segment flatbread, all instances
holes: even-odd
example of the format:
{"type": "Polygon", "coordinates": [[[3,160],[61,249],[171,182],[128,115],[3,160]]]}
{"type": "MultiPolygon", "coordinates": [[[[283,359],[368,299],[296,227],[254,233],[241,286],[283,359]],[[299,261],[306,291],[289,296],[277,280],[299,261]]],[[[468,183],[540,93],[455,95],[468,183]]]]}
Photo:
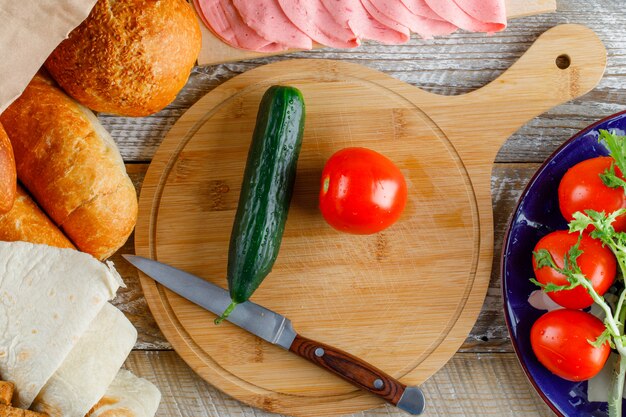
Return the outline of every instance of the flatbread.
{"type": "Polygon", "coordinates": [[[93,321],[89,328],[70,352],[61,366],[53,375],[36,398],[31,409],[47,414],[51,417],[82,417],[101,399],[112,382],[132,349],[137,338],[137,332],[134,327],[121,311],[107,303],[93,321]]]}
{"type": "Polygon", "coordinates": [[[121,369],[104,396],[92,409],[85,417],[152,417],[156,414],[161,398],[161,394],[157,387],[150,382],[142,378],[137,377],[129,371],[121,369]]]}
{"type": "Polygon", "coordinates": [[[0,373],[3,379],[14,383],[16,389],[15,406],[26,409],[30,407],[37,394],[61,364],[108,300],[113,298],[122,281],[112,264],[105,265],[90,255],[71,249],[62,249],[22,242],[0,242],[0,373]]]}

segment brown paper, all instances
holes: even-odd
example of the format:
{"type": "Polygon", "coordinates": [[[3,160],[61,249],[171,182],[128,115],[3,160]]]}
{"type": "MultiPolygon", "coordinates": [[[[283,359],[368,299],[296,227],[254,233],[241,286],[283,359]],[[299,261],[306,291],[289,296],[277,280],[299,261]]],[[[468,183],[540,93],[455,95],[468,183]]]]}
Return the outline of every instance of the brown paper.
{"type": "Polygon", "coordinates": [[[19,96],[53,50],[77,26],[86,18],[97,0],[0,0],[0,113],[19,96]]]}

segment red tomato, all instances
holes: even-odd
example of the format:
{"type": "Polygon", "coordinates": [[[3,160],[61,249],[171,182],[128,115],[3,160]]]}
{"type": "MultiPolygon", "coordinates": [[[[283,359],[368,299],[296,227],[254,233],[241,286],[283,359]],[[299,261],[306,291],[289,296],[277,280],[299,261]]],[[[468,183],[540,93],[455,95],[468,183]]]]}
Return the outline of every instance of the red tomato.
{"type": "Polygon", "coordinates": [[[357,234],[370,234],[378,232],[392,225],[400,216],[405,206],[407,198],[407,187],[404,177],[399,169],[386,157],[374,151],[364,148],[346,148],[337,152],[327,161],[322,173],[320,196],[320,209],[326,221],[337,230],[357,234]]]}
{"type": "Polygon", "coordinates": [[[530,335],[532,348],[540,363],[553,373],[562,378],[572,381],[582,381],[593,377],[602,369],[610,353],[610,346],[607,342],[597,348],[591,345],[588,341],[594,341],[605,331],[605,326],[599,319],[592,315],[578,310],[561,309],[549,312],[540,317],[532,326],[530,335]]]}
{"type": "MultiPolygon", "coordinates": [[[[584,252],[577,258],[577,263],[583,273],[591,282],[593,287],[598,294],[603,295],[613,283],[616,275],[616,260],[612,252],[598,241],[584,234],[579,248],[584,252]]],[[[544,249],[549,252],[559,268],[563,268],[565,256],[569,250],[578,241],[578,234],[571,234],[566,231],[555,231],[543,237],[536,245],[534,251],[544,249]]],[[[593,304],[592,298],[584,288],[580,286],[571,290],[565,290],[547,293],[552,300],[564,307],[574,309],[586,308],[593,304]]],[[[553,269],[547,266],[538,269],[533,255],[533,267],[537,281],[543,284],[553,283],[557,285],[569,285],[566,277],[553,269]]]]}
{"type": "MultiPolygon", "coordinates": [[[[599,175],[609,168],[614,158],[609,157],[597,157],[580,162],[569,169],[563,177],[559,185],[558,192],[559,205],[562,215],[569,221],[573,219],[573,214],[578,211],[583,212],[590,209],[600,212],[611,213],[622,208],[626,208],[626,193],[622,187],[612,188],[605,185],[599,175]]],[[[620,216],[613,225],[617,231],[626,231],[626,216],[620,216]]],[[[623,176],[616,166],[616,173],[621,177],[623,176]]]]}

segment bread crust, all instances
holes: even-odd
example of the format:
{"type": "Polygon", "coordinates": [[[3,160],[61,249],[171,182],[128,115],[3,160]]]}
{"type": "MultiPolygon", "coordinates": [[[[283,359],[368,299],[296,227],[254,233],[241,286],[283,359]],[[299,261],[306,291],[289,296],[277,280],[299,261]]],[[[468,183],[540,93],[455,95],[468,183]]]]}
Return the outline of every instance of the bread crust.
{"type": "Polygon", "coordinates": [[[45,414],[16,408],[6,405],[0,405],[0,417],[49,417],[45,414]]]}
{"type": "Polygon", "coordinates": [[[201,34],[199,24],[189,4],[183,0],[98,0],[89,17],[78,27],[56,48],[45,64],[50,73],[64,90],[82,104],[96,111],[129,116],[145,116],[159,111],[173,101],[186,82],[199,53],[201,45],[201,34]]]}
{"type": "Polygon", "coordinates": [[[9,139],[1,124],[0,126],[0,214],[7,213],[13,206],[16,196],[16,172],[15,161],[12,147],[9,139]]]}
{"type": "Polygon", "coordinates": [[[80,105],[66,95],[49,80],[37,74],[22,94],[0,117],[13,146],[18,178],[35,200],[80,250],[91,254],[99,259],[105,259],[123,245],[134,228],[137,215],[137,196],[115,143],[90,110],[80,105]]]}
{"type": "Polygon", "coordinates": [[[9,212],[0,216],[0,240],[9,242],[18,241],[23,241],[38,244],[44,244],[61,248],[76,248],[60,230],[38,206],[24,190],[18,185],[16,191],[16,197],[14,206],[9,212]]]}
{"type": "Polygon", "coordinates": [[[6,381],[0,381],[0,405],[4,405],[11,406],[14,389],[15,388],[13,383],[6,381]]]}

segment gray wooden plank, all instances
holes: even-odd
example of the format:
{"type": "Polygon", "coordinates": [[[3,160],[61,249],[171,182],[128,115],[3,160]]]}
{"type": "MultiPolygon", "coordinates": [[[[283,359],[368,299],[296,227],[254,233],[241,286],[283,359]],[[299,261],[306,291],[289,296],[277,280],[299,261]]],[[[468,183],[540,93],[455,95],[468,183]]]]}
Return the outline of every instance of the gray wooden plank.
{"type": "Polygon", "coordinates": [[[519,164],[502,164],[498,163],[493,166],[491,184],[494,221],[494,253],[490,283],[481,312],[472,330],[460,350],[464,352],[511,352],[512,350],[503,312],[500,277],[502,243],[509,223],[520,196],[527,183],[540,165],[535,163],[519,164]]]}
{"type": "MultiPolygon", "coordinates": [[[[514,354],[490,354],[458,353],[438,372],[422,386],[427,400],[427,408],[424,417],[467,417],[471,416],[526,417],[549,417],[553,414],[534,390],[526,378],[514,354]]],[[[270,417],[276,415],[246,405],[224,394],[201,379],[173,351],[133,351],[125,364],[126,368],[154,383],[161,391],[163,395],[157,417],[270,417]]],[[[380,408],[352,415],[362,417],[399,417],[408,415],[388,405],[380,408]]]]}

